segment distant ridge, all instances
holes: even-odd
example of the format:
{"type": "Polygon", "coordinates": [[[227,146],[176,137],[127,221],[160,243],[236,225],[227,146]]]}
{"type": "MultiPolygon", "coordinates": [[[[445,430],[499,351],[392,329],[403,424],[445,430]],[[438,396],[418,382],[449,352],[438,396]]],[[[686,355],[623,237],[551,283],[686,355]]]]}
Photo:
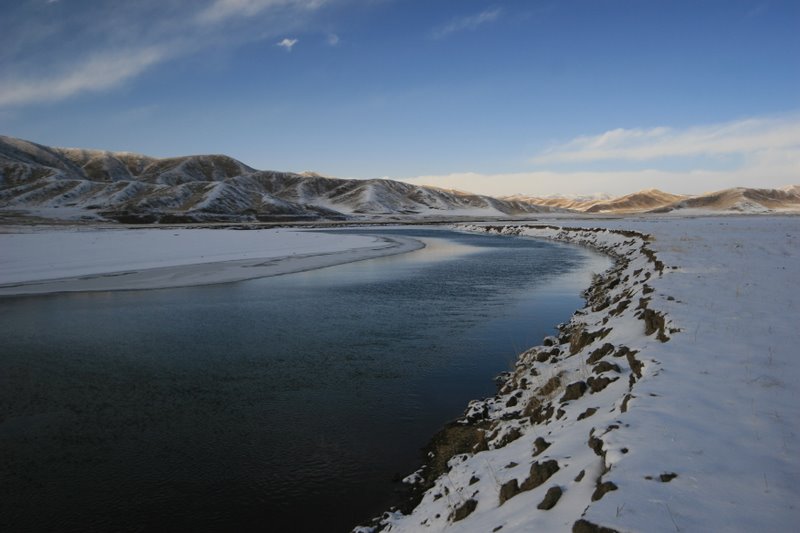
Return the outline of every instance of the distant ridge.
{"type": "Polygon", "coordinates": [[[608,212],[619,213],[634,213],[652,210],[681,200],[687,198],[686,196],[667,193],[656,189],[650,189],[637,192],[613,199],[597,203],[588,208],[585,212],[596,213],[608,212]]]}
{"type": "Polygon", "coordinates": [[[691,210],[698,211],[722,211],[746,213],[760,213],[790,211],[800,211],[800,186],[794,185],[778,189],[734,188],[681,199],[653,210],[654,213],[661,213],[685,211],[691,210]]]}
{"type": "Polygon", "coordinates": [[[532,203],[580,211],[586,213],[609,213],[620,214],[645,212],[656,208],[665,206],[677,201],[689,197],[667,193],[656,189],[648,189],[616,198],[605,195],[600,196],[579,198],[561,197],[540,198],[536,197],[526,197],[525,199],[532,203]]]}
{"type": "Polygon", "coordinates": [[[384,179],[356,180],[328,178],[312,172],[297,173],[256,170],[226,155],[202,155],[159,159],[137,154],[68,148],[54,148],[15,138],[0,136],[0,208],[28,210],[54,218],[77,215],[86,218],[99,217],[125,222],[260,221],[335,219],[351,219],[367,216],[438,216],[503,216],[560,211],[528,202],[499,200],[491,197],[416,185],[384,179]]]}
{"type": "Polygon", "coordinates": [[[588,196],[559,196],[539,197],[523,195],[517,195],[501,197],[506,200],[523,201],[540,205],[550,206],[549,207],[579,211],[583,211],[596,204],[605,201],[613,199],[613,197],[607,194],[600,194],[588,196]]]}
{"type": "Polygon", "coordinates": [[[800,185],[792,185],[778,189],[734,188],[694,196],[673,194],[654,189],[649,189],[614,198],[531,197],[518,195],[504,198],[530,202],[534,204],[577,211],[588,214],[614,214],[618,215],[646,213],[657,214],[672,213],[676,214],[685,213],[690,214],[800,212],[800,185]]]}
{"type": "Polygon", "coordinates": [[[387,179],[356,180],[331,178],[312,172],[298,173],[256,170],[226,155],[200,155],[158,159],[139,154],[68,148],[54,148],[11,137],[0,136],[0,216],[13,219],[17,212],[50,219],[104,219],[129,223],[231,221],[355,220],[362,218],[406,219],[410,218],[491,217],[522,216],[545,213],[611,215],[644,214],[694,214],[800,212],[800,184],[777,189],[734,188],[695,196],[680,195],[649,189],[615,198],[605,195],[582,197],[535,197],[519,195],[497,198],[437,187],[415,185],[387,179]]]}

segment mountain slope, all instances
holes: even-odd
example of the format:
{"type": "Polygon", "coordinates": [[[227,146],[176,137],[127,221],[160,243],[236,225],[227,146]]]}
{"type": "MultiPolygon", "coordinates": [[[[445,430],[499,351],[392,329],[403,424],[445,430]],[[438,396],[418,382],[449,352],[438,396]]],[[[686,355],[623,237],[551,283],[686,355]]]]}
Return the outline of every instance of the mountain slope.
{"type": "Polygon", "coordinates": [[[723,211],[747,213],[761,213],[777,211],[800,211],[800,186],[796,185],[778,189],[733,188],[675,201],[653,211],[660,213],[690,210],[701,211],[723,211]]]}
{"type": "Polygon", "coordinates": [[[526,202],[510,201],[383,179],[363,180],[334,179],[317,175],[256,170],[226,155],[203,155],[158,159],[136,154],[65,148],[53,148],[14,138],[0,136],[0,208],[46,210],[55,217],[67,208],[126,222],[308,219],[357,217],[364,215],[458,215],[495,216],[547,212],[554,209],[526,202]]]}
{"type": "Polygon", "coordinates": [[[672,194],[655,189],[645,190],[615,198],[581,197],[577,198],[561,197],[538,198],[518,195],[503,198],[507,201],[514,200],[552,207],[572,210],[590,214],[601,214],[672,213],[678,214],[684,212],[696,214],[710,213],[759,213],[782,212],[800,212],[800,185],[793,185],[778,189],[734,188],[693,196],[672,194]]]}
{"type": "Polygon", "coordinates": [[[508,201],[517,201],[547,206],[561,209],[565,209],[577,211],[585,211],[589,208],[599,203],[613,199],[613,197],[607,194],[602,194],[587,196],[559,196],[539,197],[523,195],[516,195],[503,197],[502,199],[508,201]]]}
{"type": "Polygon", "coordinates": [[[667,193],[656,189],[649,189],[630,194],[617,198],[606,201],[599,202],[589,207],[585,212],[594,213],[610,212],[617,213],[630,213],[646,211],[667,205],[681,200],[687,198],[686,196],[667,193]]]}

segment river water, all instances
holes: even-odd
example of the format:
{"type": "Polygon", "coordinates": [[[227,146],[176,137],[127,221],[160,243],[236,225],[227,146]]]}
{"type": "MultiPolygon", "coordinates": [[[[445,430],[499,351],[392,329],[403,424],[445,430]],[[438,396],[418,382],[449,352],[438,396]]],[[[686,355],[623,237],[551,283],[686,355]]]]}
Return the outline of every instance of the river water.
{"type": "Polygon", "coordinates": [[[578,293],[589,285],[591,273],[607,269],[609,260],[579,248],[520,238],[461,234],[439,229],[350,230],[373,234],[399,234],[423,240],[427,246],[419,251],[302,273],[224,285],[164,290],[68,294],[0,299],[0,530],[119,531],[183,530],[200,531],[345,531],[385,509],[397,496],[397,478],[412,473],[421,462],[420,449],[440,426],[460,415],[469,400],[494,394],[493,376],[512,367],[516,354],[539,341],[583,303],[578,293]]]}

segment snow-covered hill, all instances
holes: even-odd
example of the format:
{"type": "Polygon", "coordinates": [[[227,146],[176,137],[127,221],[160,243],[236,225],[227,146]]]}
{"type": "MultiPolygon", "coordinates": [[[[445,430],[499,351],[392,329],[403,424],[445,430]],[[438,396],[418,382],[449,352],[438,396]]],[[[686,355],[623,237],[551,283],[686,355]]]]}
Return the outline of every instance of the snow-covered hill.
{"type": "Polygon", "coordinates": [[[205,155],[158,159],[136,154],[66,148],[53,148],[14,138],[0,136],[0,208],[26,210],[56,218],[73,217],[100,217],[127,222],[137,222],[335,219],[356,218],[363,215],[472,216],[500,216],[554,211],[549,207],[536,205],[529,202],[511,201],[382,179],[362,180],[333,179],[317,175],[255,170],[232,158],[222,155],[205,155]]]}
{"type": "Polygon", "coordinates": [[[551,197],[543,198],[518,195],[504,198],[504,200],[512,200],[594,214],[676,213],[697,214],[745,213],[800,212],[800,186],[794,185],[778,189],[734,188],[694,196],[673,194],[655,189],[644,190],[614,198],[606,196],[592,197],[551,197]]]}
{"type": "Polygon", "coordinates": [[[717,212],[722,211],[745,213],[761,213],[791,211],[793,212],[800,211],[800,186],[795,185],[777,189],[734,188],[687,198],[680,199],[654,210],[654,212],[664,213],[669,212],[696,212],[701,213],[705,211],[717,212]]]}

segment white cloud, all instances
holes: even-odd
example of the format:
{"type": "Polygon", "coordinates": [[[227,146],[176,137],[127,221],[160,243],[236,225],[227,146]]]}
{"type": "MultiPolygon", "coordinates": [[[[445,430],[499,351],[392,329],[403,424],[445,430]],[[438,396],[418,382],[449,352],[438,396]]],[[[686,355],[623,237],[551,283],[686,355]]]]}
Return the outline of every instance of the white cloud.
{"type": "Polygon", "coordinates": [[[583,136],[545,151],[533,158],[533,162],[540,164],[565,163],[577,163],[608,160],[631,160],[638,161],[691,156],[715,156],[735,154],[748,155],[762,150],[791,147],[800,148],[800,119],[796,117],[786,118],[755,118],[731,122],[693,127],[681,130],[662,127],[647,129],[616,129],[594,136],[583,136]]]}
{"type": "Polygon", "coordinates": [[[533,159],[540,167],[548,164],[605,162],[603,171],[590,170],[561,171],[548,168],[526,172],[498,174],[459,173],[413,177],[405,181],[498,196],[517,194],[540,196],[559,194],[587,194],[602,192],[619,195],[643,189],[658,188],[669,192],[695,194],[738,186],[771,188],[800,183],[800,115],[788,115],[781,118],[762,117],[719,124],[699,126],[678,130],[663,127],[646,129],[618,129],[594,136],[583,136],[544,152],[533,159]],[[738,166],[729,170],[704,169],[699,162],[687,170],[673,170],[663,163],[679,157],[737,155],[738,166]],[[650,161],[653,168],[639,170],[613,169],[613,162],[650,161]]]}
{"type": "Polygon", "coordinates": [[[71,66],[69,70],[59,75],[31,80],[0,80],[0,106],[26,104],[35,102],[60,100],[87,91],[98,91],[114,87],[139,74],[152,65],[161,61],[166,57],[165,51],[157,47],[150,47],[137,50],[128,50],[91,57],[79,64],[71,66]]]}
{"type": "Polygon", "coordinates": [[[483,24],[495,20],[501,15],[501,8],[492,8],[484,11],[478,14],[469,16],[461,17],[452,20],[448,23],[441,27],[436,29],[432,32],[432,36],[437,39],[441,39],[459,31],[470,30],[474,30],[483,24]]]}
{"type": "Polygon", "coordinates": [[[293,47],[298,41],[298,39],[296,39],[284,38],[284,39],[277,43],[276,42],[276,46],[282,47],[285,48],[290,53],[293,47]]]}
{"type": "Polygon", "coordinates": [[[336,46],[339,44],[340,40],[339,36],[335,34],[329,34],[327,37],[327,41],[328,45],[332,46],[336,46]]]}
{"type": "MultiPolygon", "coordinates": [[[[131,80],[161,63],[210,48],[231,48],[248,41],[276,38],[283,33],[307,31],[314,26],[317,9],[327,4],[336,4],[339,0],[206,0],[194,2],[183,0],[138,0],[134,2],[119,2],[115,0],[96,0],[92,5],[71,7],[58,17],[46,16],[32,4],[22,3],[8,14],[0,40],[0,106],[18,106],[62,100],[84,93],[111,89],[131,80]]],[[[282,45],[289,52],[297,39],[286,39],[282,45]]],[[[56,4],[70,4],[57,0],[56,4]]]]}
{"type": "Polygon", "coordinates": [[[214,0],[209,6],[198,14],[198,21],[208,23],[215,23],[228,18],[237,17],[250,17],[258,14],[266,9],[282,7],[309,10],[314,10],[326,3],[326,0],[214,0]]]}
{"type": "Polygon", "coordinates": [[[507,196],[518,194],[533,196],[568,195],[588,195],[598,193],[607,193],[613,195],[622,195],[641,190],[654,188],[674,193],[697,194],[739,186],[763,188],[776,188],[792,184],[800,184],[800,178],[796,169],[800,167],[800,158],[795,157],[790,165],[753,166],[729,172],[698,170],[682,172],[671,172],[652,169],[638,171],[572,172],[539,171],[501,174],[461,173],[413,177],[401,180],[420,185],[430,185],[450,189],[455,189],[493,196],[507,196]]]}

